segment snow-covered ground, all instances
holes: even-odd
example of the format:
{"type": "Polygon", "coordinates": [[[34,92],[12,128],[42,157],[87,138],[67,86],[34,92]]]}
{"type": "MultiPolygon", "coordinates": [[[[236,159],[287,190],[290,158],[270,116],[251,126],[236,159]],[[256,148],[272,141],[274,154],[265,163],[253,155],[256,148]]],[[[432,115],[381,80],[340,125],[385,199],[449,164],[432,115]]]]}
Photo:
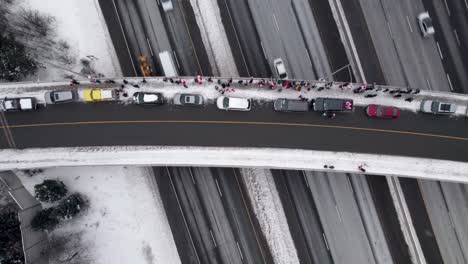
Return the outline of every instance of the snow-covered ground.
{"type": "MultiPolygon", "coordinates": [[[[57,34],[60,38],[66,40],[70,45],[77,60],[77,64],[69,66],[69,69],[76,72],[80,72],[79,58],[85,58],[89,55],[96,57],[93,63],[94,68],[106,76],[111,77],[122,76],[122,72],[104,19],[99,5],[98,0],[21,0],[24,7],[33,9],[49,15],[55,18],[57,34]]],[[[49,65],[44,65],[48,68],[40,71],[37,77],[37,81],[43,81],[62,80],[64,71],[53,67],[49,65]]]]}
{"type": "Polygon", "coordinates": [[[292,149],[257,148],[199,147],[148,146],[148,147],[129,146],[125,147],[66,148],[58,148],[11,150],[0,150],[0,170],[40,168],[59,166],[127,165],[157,165],[164,166],[168,164],[175,166],[186,166],[264,168],[310,170],[317,170],[330,171],[323,165],[334,166],[333,171],[342,172],[361,173],[357,166],[363,165],[367,174],[376,175],[411,177],[461,182],[468,182],[468,163],[451,161],[383,155],[376,155],[342,152],[320,151],[292,149]]]}
{"type": "Polygon", "coordinates": [[[89,201],[89,207],[73,219],[67,222],[49,234],[49,239],[53,240],[66,241],[64,253],[54,252],[59,249],[52,249],[51,253],[54,257],[50,263],[59,263],[62,258],[75,252],[80,253],[76,258],[81,259],[83,263],[148,263],[180,263],[180,261],[157,187],[154,184],[154,177],[150,168],[142,167],[112,166],[95,166],[91,167],[65,167],[45,168],[44,172],[31,177],[20,171],[16,171],[25,186],[32,194],[34,185],[40,183],[45,179],[56,179],[64,182],[70,193],[77,192],[82,193],[89,201]]]}
{"type": "Polygon", "coordinates": [[[241,173],[247,188],[253,209],[258,220],[263,233],[265,236],[275,263],[278,264],[287,264],[300,263],[297,253],[289,228],[283,207],[270,170],[264,169],[242,169],[241,173]]]}

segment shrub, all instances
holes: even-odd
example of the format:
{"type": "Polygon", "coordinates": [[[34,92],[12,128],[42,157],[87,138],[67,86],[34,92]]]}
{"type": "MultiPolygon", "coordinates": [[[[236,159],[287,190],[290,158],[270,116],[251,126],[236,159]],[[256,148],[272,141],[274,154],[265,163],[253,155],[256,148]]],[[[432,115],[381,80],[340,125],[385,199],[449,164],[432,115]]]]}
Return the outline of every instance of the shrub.
{"type": "Polygon", "coordinates": [[[75,193],[62,200],[56,208],[57,212],[57,215],[63,219],[63,220],[67,220],[72,218],[80,212],[85,204],[85,200],[79,193],[75,193]]]}
{"type": "Polygon", "coordinates": [[[45,180],[40,184],[38,184],[34,186],[35,194],[36,198],[43,202],[55,202],[61,199],[66,196],[67,190],[67,189],[63,182],[54,180],[45,180]]]}
{"type": "Polygon", "coordinates": [[[34,216],[31,222],[31,227],[36,230],[45,230],[50,231],[57,227],[59,223],[59,218],[58,220],[56,209],[54,208],[48,208],[42,210],[34,216]]]}

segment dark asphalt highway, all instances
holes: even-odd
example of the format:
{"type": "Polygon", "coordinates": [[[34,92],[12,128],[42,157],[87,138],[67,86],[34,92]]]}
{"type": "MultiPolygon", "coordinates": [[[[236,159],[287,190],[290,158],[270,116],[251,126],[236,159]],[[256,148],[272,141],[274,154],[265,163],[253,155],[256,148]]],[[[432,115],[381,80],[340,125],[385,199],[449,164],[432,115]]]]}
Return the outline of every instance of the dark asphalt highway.
{"type": "MultiPolygon", "coordinates": [[[[464,118],[456,118],[445,116],[435,116],[403,112],[401,118],[396,120],[375,120],[366,117],[362,108],[356,109],[355,113],[338,115],[334,120],[326,119],[313,112],[305,114],[287,114],[273,112],[271,104],[256,105],[250,113],[220,111],[210,104],[202,108],[181,108],[170,105],[159,107],[146,107],[106,103],[98,103],[90,104],[78,103],[74,104],[52,106],[29,113],[7,113],[7,118],[16,144],[19,148],[127,145],[222,146],[227,146],[296,148],[335,151],[346,151],[444,159],[459,161],[468,161],[468,142],[466,135],[468,124],[464,118]],[[441,138],[435,135],[458,137],[463,139],[441,138]],[[423,133],[428,135],[412,134],[403,134],[399,131],[406,133],[423,133]],[[380,129],[386,131],[376,131],[372,129],[380,129]]],[[[6,144],[2,143],[1,147],[6,149],[6,144]]]]}

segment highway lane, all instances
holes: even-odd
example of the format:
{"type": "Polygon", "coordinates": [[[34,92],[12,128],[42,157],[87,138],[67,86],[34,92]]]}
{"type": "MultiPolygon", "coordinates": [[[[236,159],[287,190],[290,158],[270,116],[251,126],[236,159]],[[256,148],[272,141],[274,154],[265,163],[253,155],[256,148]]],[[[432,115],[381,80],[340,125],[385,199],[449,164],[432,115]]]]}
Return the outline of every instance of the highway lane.
{"type": "Polygon", "coordinates": [[[175,223],[171,223],[171,227],[175,232],[175,238],[183,263],[271,263],[271,256],[268,251],[264,240],[255,219],[252,218],[252,210],[245,199],[245,194],[237,177],[238,173],[234,169],[202,168],[154,168],[160,189],[167,188],[168,177],[174,187],[172,193],[164,191],[162,197],[166,207],[169,219],[176,219],[175,223]],[[175,197],[180,197],[177,202],[179,206],[170,208],[169,203],[175,197]],[[185,233],[178,230],[185,226],[185,233]],[[181,225],[181,217],[187,224],[181,225]]]}
{"type": "MultiPolygon", "coordinates": [[[[314,263],[319,264],[334,263],[326,241],[326,236],[323,230],[321,220],[319,216],[305,177],[305,173],[301,171],[283,170],[272,170],[272,174],[280,197],[295,245],[301,263],[314,263]]],[[[328,222],[328,219],[323,220],[328,222]]]]}
{"type": "Polygon", "coordinates": [[[218,111],[212,103],[202,108],[182,108],[169,105],[158,107],[146,107],[105,103],[83,104],[84,103],[51,106],[39,111],[28,113],[8,113],[7,118],[17,146],[21,148],[32,147],[129,145],[164,145],[235,146],[295,148],[335,151],[349,151],[446,159],[467,161],[468,141],[434,136],[426,136],[412,133],[426,133],[445,136],[452,136],[464,138],[468,123],[462,118],[416,114],[404,112],[398,120],[376,120],[365,117],[362,108],[358,108],[354,114],[343,114],[333,120],[325,119],[319,113],[297,114],[286,114],[273,112],[271,104],[256,105],[250,113],[218,111]],[[79,122],[98,121],[88,124],[44,126],[40,124],[59,122],[79,122]],[[99,124],[100,121],[116,121],[116,123],[99,124]],[[406,131],[411,134],[402,134],[397,131],[406,131]],[[350,129],[346,127],[366,129],[368,130],[350,129]],[[152,122],[132,123],[148,120],[152,122]],[[15,127],[15,125],[26,125],[26,127],[15,127]],[[32,133],[41,139],[31,137],[32,133]],[[385,131],[375,131],[371,129],[381,129],[385,131]],[[286,117],[289,124],[284,125],[286,117]],[[39,124],[31,127],[27,124],[39,124]],[[131,122],[118,123],[123,120],[131,122]],[[246,128],[249,136],[245,134],[246,128]],[[241,122],[252,122],[247,124],[241,122]]]}

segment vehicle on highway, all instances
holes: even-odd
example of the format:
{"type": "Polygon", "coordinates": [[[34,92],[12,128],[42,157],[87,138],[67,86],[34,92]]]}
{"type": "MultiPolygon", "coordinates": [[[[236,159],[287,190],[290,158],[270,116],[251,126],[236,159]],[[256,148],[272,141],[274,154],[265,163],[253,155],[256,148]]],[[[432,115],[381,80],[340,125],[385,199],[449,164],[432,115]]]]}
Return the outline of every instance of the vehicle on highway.
{"type": "Polygon", "coordinates": [[[352,99],[329,98],[328,98],[315,98],[317,99],[313,100],[312,104],[314,111],[335,112],[335,111],[344,112],[350,112],[354,110],[354,104],[352,99]]]}
{"type": "Polygon", "coordinates": [[[273,63],[279,79],[288,79],[288,75],[286,69],[286,68],[282,59],[280,58],[276,58],[273,63]]]}
{"type": "Polygon", "coordinates": [[[12,112],[15,111],[29,111],[37,109],[37,102],[35,98],[31,97],[24,97],[22,98],[8,98],[0,99],[0,111],[12,112]]]}
{"type": "Polygon", "coordinates": [[[133,94],[133,100],[136,104],[145,105],[162,105],[164,102],[163,94],[159,93],[141,92],[137,92],[133,94]]]}
{"type": "Polygon", "coordinates": [[[417,20],[418,18],[418,23],[421,31],[423,35],[423,37],[429,37],[429,36],[434,34],[435,32],[432,22],[432,20],[428,12],[427,11],[418,15],[417,20]]]}
{"type": "Polygon", "coordinates": [[[401,112],[399,108],[391,106],[386,106],[373,104],[369,104],[365,109],[366,115],[370,117],[383,118],[394,119],[399,117],[401,112]]]}
{"type": "Polygon", "coordinates": [[[173,77],[178,76],[178,72],[172,56],[173,56],[171,52],[169,51],[164,51],[159,53],[159,56],[164,73],[166,77],[173,77]]]}
{"type": "Polygon", "coordinates": [[[138,56],[138,60],[141,72],[144,77],[148,77],[152,76],[152,70],[150,65],[146,56],[138,56]]]}
{"type": "Polygon", "coordinates": [[[88,88],[83,91],[85,101],[89,102],[100,101],[110,101],[118,99],[118,91],[115,89],[108,89],[92,88],[88,88]]]}
{"type": "Polygon", "coordinates": [[[423,100],[421,103],[420,107],[420,111],[425,113],[438,114],[450,114],[455,112],[457,108],[456,104],[446,102],[442,102],[433,100],[423,100]]]}
{"type": "Polygon", "coordinates": [[[161,2],[162,7],[165,12],[173,10],[173,5],[172,0],[160,0],[160,4],[161,2]]]}
{"type": "Polygon", "coordinates": [[[224,110],[245,111],[250,111],[251,109],[251,100],[249,99],[241,98],[229,97],[221,96],[217,98],[217,105],[218,109],[224,110]]]}
{"type": "Polygon", "coordinates": [[[44,98],[46,103],[49,104],[56,104],[60,103],[73,102],[77,100],[78,99],[78,95],[76,91],[77,90],[63,90],[61,91],[49,91],[45,93],[45,97],[44,98]]]}
{"type": "Polygon", "coordinates": [[[308,112],[309,110],[309,104],[307,101],[299,100],[288,99],[284,98],[281,98],[274,101],[274,109],[275,111],[284,112],[308,112]]]}
{"type": "Polygon", "coordinates": [[[187,106],[200,106],[204,104],[204,100],[203,96],[198,94],[179,93],[174,95],[173,102],[174,105],[187,106]]]}

